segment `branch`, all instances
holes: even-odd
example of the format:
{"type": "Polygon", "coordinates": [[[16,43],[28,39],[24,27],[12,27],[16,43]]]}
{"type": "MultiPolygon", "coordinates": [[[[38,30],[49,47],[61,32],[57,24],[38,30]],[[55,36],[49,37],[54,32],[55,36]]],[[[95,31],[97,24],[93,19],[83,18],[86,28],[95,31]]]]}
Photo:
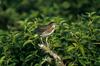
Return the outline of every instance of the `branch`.
{"type": "Polygon", "coordinates": [[[40,45],[39,43],[39,47],[45,51],[45,52],[50,54],[54,59],[57,63],[57,66],[65,66],[62,60],[60,59],[62,58],[51,50],[49,50],[51,49],[46,46],[42,44],[40,45]]]}

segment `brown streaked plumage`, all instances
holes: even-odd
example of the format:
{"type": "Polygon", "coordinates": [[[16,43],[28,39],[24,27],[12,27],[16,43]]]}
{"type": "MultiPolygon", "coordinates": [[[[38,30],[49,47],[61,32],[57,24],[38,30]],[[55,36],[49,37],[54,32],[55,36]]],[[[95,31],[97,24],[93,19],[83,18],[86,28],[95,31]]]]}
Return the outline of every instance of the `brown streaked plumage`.
{"type": "Polygon", "coordinates": [[[47,41],[47,37],[52,34],[55,30],[55,28],[56,24],[54,22],[50,22],[48,25],[40,26],[39,27],[35,29],[35,32],[39,35],[40,35],[42,43],[44,43],[42,39],[44,36],[46,39],[46,43],[49,48],[49,46],[47,41]]]}
{"type": "Polygon", "coordinates": [[[48,25],[40,26],[39,27],[35,29],[36,33],[40,35],[42,37],[46,37],[50,35],[54,32],[55,28],[55,25],[57,25],[53,22],[49,23],[48,25]]]}

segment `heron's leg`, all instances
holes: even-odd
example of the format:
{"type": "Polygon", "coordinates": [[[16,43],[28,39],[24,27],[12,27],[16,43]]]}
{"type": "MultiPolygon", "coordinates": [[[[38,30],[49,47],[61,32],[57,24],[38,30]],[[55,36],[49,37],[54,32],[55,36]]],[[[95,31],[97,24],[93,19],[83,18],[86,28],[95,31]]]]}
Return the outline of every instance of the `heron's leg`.
{"type": "Polygon", "coordinates": [[[42,44],[44,44],[43,39],[44,38],[40,37],[42,44]]]}
{"type": "Polygon", "coordinates": [[[47,36],[46,38],[46,43],[47,47],[49,47],[48,38],[47,36]]]}

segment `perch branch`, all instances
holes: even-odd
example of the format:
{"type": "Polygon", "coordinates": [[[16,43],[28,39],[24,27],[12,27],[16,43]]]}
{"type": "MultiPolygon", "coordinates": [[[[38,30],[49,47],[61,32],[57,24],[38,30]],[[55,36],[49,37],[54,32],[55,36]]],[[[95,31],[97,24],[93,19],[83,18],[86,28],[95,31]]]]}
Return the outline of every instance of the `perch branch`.
{"type": "Polygon", "coordinates": [[[65,66],[62,60],[60,59],[62,58],[51,50],[49,50],[51,49],[46,46],[42,44],[39,44],[39,47],[45,51],[45,52],[50,54],[54,59],[57,63],[57,66],[65,66]]]}

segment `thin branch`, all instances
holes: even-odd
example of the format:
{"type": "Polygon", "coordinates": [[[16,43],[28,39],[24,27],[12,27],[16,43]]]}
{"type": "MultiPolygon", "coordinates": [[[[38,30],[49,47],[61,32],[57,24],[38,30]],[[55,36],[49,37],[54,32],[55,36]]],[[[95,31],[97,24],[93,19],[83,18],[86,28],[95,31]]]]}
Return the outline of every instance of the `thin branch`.
{"type": "Polygon", "coordinates": [[[50,54],[54,59],[57,63],[57,66],[65,66],[62,60],[60,59],[62,58],[51,50],[49,50],[51,49],[42,44],[39,44],[39,47],[45,51],[45,52],[50,54]]]}

